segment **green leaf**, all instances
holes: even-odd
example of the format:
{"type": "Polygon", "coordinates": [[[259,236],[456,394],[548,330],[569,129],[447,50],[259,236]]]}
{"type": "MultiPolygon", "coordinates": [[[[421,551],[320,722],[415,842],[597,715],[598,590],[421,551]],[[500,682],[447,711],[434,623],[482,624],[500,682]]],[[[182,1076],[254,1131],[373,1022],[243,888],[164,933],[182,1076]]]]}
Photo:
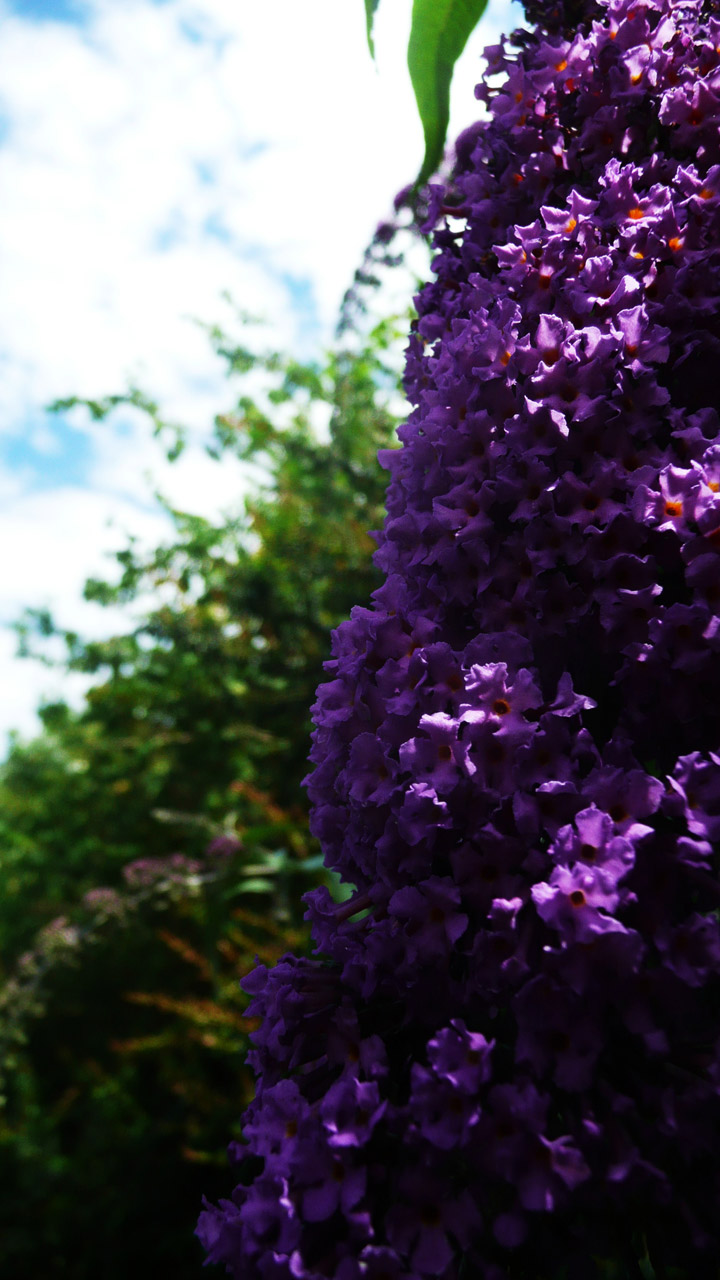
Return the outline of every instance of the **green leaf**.
{"type": "Polygon", "coordinates": [[[375,52],[373,34],[373,28],[375,13],[379,4],[379,0],[365,0],[366,23],[367,41],[371,56],[375,58],[375,52]]]}
{"type": "Polygon", "coordinates": [[[425,155],[417,181],[418,185],[428,180],[436,170],[442,158],[449,119],[450,88],[454,66],[464,48],[468,38],[486,8],[487,0],[413,0],[412,22],[408,50],[408,67],[423,127],[425,140],[425,155]]]}
{"type": "Polygon", "coordinates": [[[274,893],[275,887],[269,879],[262,877],[253,877],[245,880],[240,884],[233,886],[221,895],[224,901],[228,901],[243,896],[247,893],[274,893]]]}

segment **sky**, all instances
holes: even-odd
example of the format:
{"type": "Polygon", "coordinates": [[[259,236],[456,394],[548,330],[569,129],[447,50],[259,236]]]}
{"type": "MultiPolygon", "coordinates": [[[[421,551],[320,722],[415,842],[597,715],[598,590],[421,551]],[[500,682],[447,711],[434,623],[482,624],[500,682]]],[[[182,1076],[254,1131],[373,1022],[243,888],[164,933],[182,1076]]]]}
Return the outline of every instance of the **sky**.
{"type": "MultiPolygon", "coordinates": [[[[232,391],[201,323],[233,326],[234,306],[265,318],[269,343],[308,358],[329,344],[342,297],[376,224],[388,214],[394,194],[416,175],[423,154],[422,133],[404,60],[412,0],[381,0],[376,18],[376,63],[367,50],[362,0],[72,0],[0,0],[0,496],[0,758],[14,729],[25,739],[38,730],[37,704],[61,696],[78,706],[87,681],[17,657],[13,623],[27,606],[49,608],[60,625],[97,637],[131,625],[130,617],[82,601],[84,579],[112,573],[112,555],[134,534],[140,546],[158,545],[170,526],[153,493],[159,489],[175,506],[207,516],[239,508],[248,480],[238,462],[214,463],[203,450],[214,414],[232,407],[232,391]],[[50,415],[46,406],[55,399],[121,394],[133,382],[158,401],[165,417],[187,425],[190,444],[178,462],[170,465],[141,412],[126,409],[96,424],[81,409],[50,415]]],[[[451,137],[479,115],[472,88],[480,76],[482,48],[520,23],[521,9],[513,0],[491,0],[456,69],[452,92],[451,137]]]]}

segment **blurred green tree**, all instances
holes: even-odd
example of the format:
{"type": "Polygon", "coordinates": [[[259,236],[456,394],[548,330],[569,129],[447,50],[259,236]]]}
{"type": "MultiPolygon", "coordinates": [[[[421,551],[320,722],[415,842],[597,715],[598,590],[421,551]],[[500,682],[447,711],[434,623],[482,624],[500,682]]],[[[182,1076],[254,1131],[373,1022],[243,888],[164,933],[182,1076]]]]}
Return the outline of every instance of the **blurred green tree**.
{"type": "MultiPolygon", "coordinates": [[[[376,452],[394,442],[398,396],[397,325],[385,320],[320,364],[254,351],[211,328],[211,342],[246,386],[233,411],[217,418],[211,450],[219,462],[233,453],[251,467],[256,482],[239,515],[210,520],[167,507],[175,537],[151,553],[140,553],[134,541],[118,554],[119,580],[89,580],[84,595],[102,606],[153,601],[131,631],[96,642],[58,628],[45,612],[29,613],[18,627],[22,653],[43,655],[48,640],[63,643],[65,668],[94,679],[80,712],[58,703],[41,708],[42,734],[28,743],[15,739],[0,773],[0,1050],[6,1100],[0,1118],[0,1178],[11,1191],[0,1199],[0,1269],[19,1280],[36,1276],[107,1280],[134,1275],[196,1276],[202,1255],[191,1239],[201,1194],[221,1194],[226,1144],[252,1092],[252,1075],[243,1065],[249,1030],[238,980],[255,962],[309,945],[300,895],[322,876],[330,883],[308,829],[302,780],[309,746],[310,708],[329,648],[329,631],[377,586],[368,531],[382,523],[385,480],[376,452]]],[[[156,406],[135,391],[100,402],[82,402],[98,420],[127,402],[144,411],[177,455],[183,437],[164,423],[156,406]]]]}

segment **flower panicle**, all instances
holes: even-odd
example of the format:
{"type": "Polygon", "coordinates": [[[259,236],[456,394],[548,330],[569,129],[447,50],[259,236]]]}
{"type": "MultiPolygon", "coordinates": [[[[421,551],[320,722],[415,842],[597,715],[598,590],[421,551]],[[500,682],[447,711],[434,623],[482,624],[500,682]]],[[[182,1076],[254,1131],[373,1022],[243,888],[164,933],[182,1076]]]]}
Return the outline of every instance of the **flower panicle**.
{"type": "Polygon", "coordinates": [[[240,1178],[230,1200],[205,1208],[198,1231],[210,1258],[244,1280],[500,1279],[507,1274],[599,1276],[607,1254],[683,1269],[689,1256],[703,1275],[718,1255],[720,1102],[718,847],[720,840],[720,452],[717,372],[720,349],[720,12],[700,0],[528,0],[535,27],[486,50],[487,73],[477,92],[489,114],[459,138],[451,181],[428,188],[426,228],[433,230],[433,279],[421,289],[406,355],[405,386],[412,407],[397,449],[380,456],[391,477],[375,559],[386,581],[334,634],[328,681],[318,689],[308,790],[325,861],[353,890],[342,905],[321,888],[305,896],[316,952],[249,975],[257,1092],[232,1155],[240,1178]]]}

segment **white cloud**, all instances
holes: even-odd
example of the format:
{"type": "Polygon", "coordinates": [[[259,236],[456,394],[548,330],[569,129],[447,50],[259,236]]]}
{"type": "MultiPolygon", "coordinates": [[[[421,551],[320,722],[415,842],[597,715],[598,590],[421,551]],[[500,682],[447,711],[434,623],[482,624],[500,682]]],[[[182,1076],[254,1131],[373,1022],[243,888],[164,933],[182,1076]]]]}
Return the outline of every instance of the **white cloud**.
{"type": "MultiPolygon", "coordinates": [[[[411,0],[384,0],[377,13],[377,67],[366,50],[362,0],[276,0],[263,6],[252,0],[124,0],[90,0],[84,25],[34,21],[1,5],[0,112],[8,127],[0,148],[0,262],[5,303],[0,314],[0,431],[10,435],[33,418],[35,449],[52,456],[52,425],[38,425],[38,411],[51,399],[76,394],[95,397],[123,390],[131,377],[159,400],[165,412],[199,430],[232,401],[221,363],[190,316],[212,321],[227,313],[219,295],[227,289],[242,308],[268,317],[272,342],[306,352],[329,338],[337,307],[377,221],[385,216],[396,190],[415,175],[422,155],[422,135],[404,62],[411,0]]],[[[0,528],[6,555],[0,588],[5,616],[16,607],[53,600],[66,621],[88,620],[79,592],[99,549],[123,543],[105,527],[107,513],[121,515],[128,528],[152,532],[154,517],[144,508],[148,468],[176,504],[207,513],[229,504],[243,487],[239,467],[214,467],[195,446],[172,470],[135,419],[129,437],[112,421],[82,428],[93,435],[87,488],[34,492],[27,469],[0,478],[0,497],[7,490],[0,528]]],[[[472,37],[454,80],[452,132],[458,131],[477,115],[471,88],[479,75],[481,48],[518,20],[519,9],[497,1],[472,37]]],[[[0,725],[29,724],[37,690],[25,667],[10,676],[10,693],[0,713],[0,725]]]]}
{"type": "MultiPolygon", "coordinates": [[[[0,61],[3,109],[11,127],[0,153],[0,180],[4,193],[0,243],[6,305],[0,323],[0,347],[16,370],[1,401],[10,428],[27,403],[73,393],[100,394],[143,366],[157,393],[188,408],[187,381],[212,379],[218,372],[201,335],[184,319],[189,312],[213,319],[221,290],[227,287],[246,308],[267,314],[282,341],[297,338],[308,318],[291,314],[283,274],[311,280],[325,332],[367,239],[398,188],[414,174],[422,154],[421,132],[403,59],[410,0],[379,6],[376,70],[365,48],[363,6],[328,0],[278,0],[267,6],[244,0],[178,0],[158,6],[146,0],[93,0],[87,28],[6,17],[0,61]],[[184,33],[190,28],[216,36],[196,44],[184,33]],[[228,232],[229,243],[214,236],[211,227],[228,232]]],[[[497,19],[488,14],[461,61],[453,93],[458,129],[477,112],[472,93],[481,45],[497,32],[497,19]]]]}
{"type": "Polygon", "coordinates": [[[133,501],[86,489],[65,487],[37,493],[13,492],[12,482],[4,478],[5,499],[0,510],[0,545],[2,549],[2,608],[0,615],[0,723],[5,731],[15,728],[26,736],[37,730],[34,710],[40,699],[66,696],[76,705],[88,681],[79,676],[69,677],[33,661],[15,659],[16,640],[10,626],[28,606],[50,609],[60,626],[75,629],[88,636],[106,635],[131,625],[128,613],[117,608],[102,610],[81,598],[85,578],[93,574],[114,577],[110,554],[126,542],[125,531],[136,533],[141,546],[157,545],[169,532],[171,522],[159,509],[143,510],[133,501]]]}

